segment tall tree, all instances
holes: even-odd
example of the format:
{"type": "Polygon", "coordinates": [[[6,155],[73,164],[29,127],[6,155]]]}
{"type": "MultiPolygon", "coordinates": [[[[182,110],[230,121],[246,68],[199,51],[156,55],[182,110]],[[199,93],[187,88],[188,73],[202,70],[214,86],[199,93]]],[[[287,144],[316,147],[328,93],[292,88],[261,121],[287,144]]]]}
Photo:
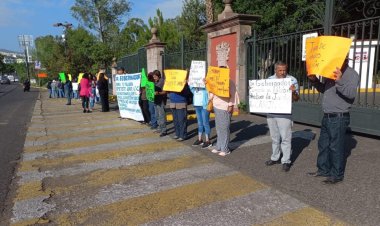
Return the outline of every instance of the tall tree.
{"type": "Polygon", "coordinates": [[[211,0],[206,0],[206,11],[207,23],[211,23],[214,22],[214,16],[213,5],[213,1],[211,0]]]}
{"type": "Polygon", "coordinates": [[[72,13],[74,17],[82,23],[86,27],[97,32],[101,41],[107,43],[110,37],[107,33],[113,30],[115,25],[119,28],[122,24],[121,18],[126,15],[130,10],[130,3],[126,0],[76,0],[74,6],[71,7],[72,13]]]}
{"type": "Polygon", "coordinates": [[[205,25],[207,21],[206,16],[206,6],[204,0],[184,0],[183,3],[182,12],[179,19],[179,23],[181,27],[182,33],[187,41],[194,42],[205,41],[205,35],[200,28],[201,26],[205,25]]]}

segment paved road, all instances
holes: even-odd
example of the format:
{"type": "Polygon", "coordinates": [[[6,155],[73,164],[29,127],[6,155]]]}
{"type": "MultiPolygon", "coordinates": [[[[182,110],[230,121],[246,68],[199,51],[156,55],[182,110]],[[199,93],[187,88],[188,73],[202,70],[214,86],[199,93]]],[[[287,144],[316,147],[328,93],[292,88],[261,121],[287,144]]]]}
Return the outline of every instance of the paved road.
{"type": "Polygon", "coordinates": [[[0,85],[0,210],[2,213],[4,206],[4,201],[7,194],[9,185],[12,178],[16,162],[20,158],[20,154],[22,150],[25,138],[27,127],[31,117],[32,111],[34,107],[37,94],[36,90],[32,90],[28,93],[24,93],[20,84],[13,84],[11,85],[0,85]]]}
{"type": "MultiPolygon", "coordinates": [[[[120,120],[117,112],[102,113],[95,111],[90,114],[81,113],[79,101],[74,101],[74,106],[64,106],[65,100],[49,99],[44,96],[37,102],[27,134],[22,160],[17,171],[18,179],[15,183],[17,190],[12,198],[13,207],[8,212],[11,225],[33,225],[37,224],[58,225],[281,225],[347,225],[344,222],[250,176],[227,163],[221,163],[218,158],[209,151],[191,147],[187,143],[179,142],[168,137],[161,138],[147,127],[131,120],[120,120]]],[[[266,133],[261,133],[262,137],[245,141],[235,140],[233,144],[236,150],[271,145],[266,133]]],[[[241,121],[240,131],[245,131],[247,122],[241,121]]],[[[308,139],[309,132],[294,135],[308,139]]],[[[194,134],[194,123],[190,129],[194,134]]]]}

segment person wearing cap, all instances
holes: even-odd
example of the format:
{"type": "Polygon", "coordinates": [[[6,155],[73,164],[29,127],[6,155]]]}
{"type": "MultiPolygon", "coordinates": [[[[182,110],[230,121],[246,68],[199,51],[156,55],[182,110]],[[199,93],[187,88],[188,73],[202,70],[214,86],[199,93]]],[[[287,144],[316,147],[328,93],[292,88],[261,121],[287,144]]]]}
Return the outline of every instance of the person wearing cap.
{"type": "Polygon", "coordinates": [[[346,58],[341,69],[337,68],[334,72],[334,79],[325,78],[323,83],[313,75],[308,76],[313,86],[321,93],[323,93],[322,108],[324,114],[322,120],[319,140],[318,141],[318,145],[319,153],[317,159],[317,166],[318,170],[315,172],[308,173],[309,176],[318,177],[328,177],[322,182],[326,184],[335,184],[342,181],[344,178],[346,156],[344,144],[345,134],[350,121],[350,116],[349,111],[355,99],[357,92],[357,88],[359,84],[360,78],[357,72],[352,68],[348,66],[348,58],[346,58]]]}

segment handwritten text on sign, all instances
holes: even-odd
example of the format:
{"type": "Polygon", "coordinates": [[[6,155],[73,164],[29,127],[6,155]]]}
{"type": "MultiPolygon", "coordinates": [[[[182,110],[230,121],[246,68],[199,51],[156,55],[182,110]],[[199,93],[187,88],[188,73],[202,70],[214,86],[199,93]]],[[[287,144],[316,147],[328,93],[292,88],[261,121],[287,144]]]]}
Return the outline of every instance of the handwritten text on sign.
{"type": "Polygon", "coordinates": [[[139,104],[139,94],[140,88],[141,72],[136,74],[130,74],[116,75],[115,79],[116,91],[120,115],[123,118],[129,118],[138,121],[143,121],[143,116],[139,104]]]}
{"type": "Polygon", "coordinates": [[[229,83],[230,79],[229,74],[229,69],[227,68],[221,68],[217,67],[209,66],[207,75],[206,80],[207,84],[206,85],[207,90],[212,93],[218,96],[223,97],[229,97],[229,83]]]}
{"type": "Polygon", "coordinates": [[[165,91],[177,92],[181,92],[183,89],[186,83],[187,70],[164,70],[165,74],[165,83],[163,89],[165,91]]]}
{"type": "Polygon", "coordinates": [[[292,84],[290,77],[283,79],[276,79],[254,80],[249,80],[249,102],[250,112],[261,113],[278,113],[289,114],[291,113],[292,99],[292,91],[289,89],[292,84]]]}
{"type": "Polygon", "coordinates": [[[204,88],[205,86],[205,84],[203,80],[205,78],[206,72],[206,62],[204,61],[192,61],[191,64],[189,76],[189,86],[195,87],[199,87],[204,88]]]}
{"type": "Polygon", "coordinates": [[[341,68],[344,61],[349,51],[352,40],[348,38],[339,37],[335,36],[322,36],[314,38],[310,38],[306,40],[306,57],[307,75],[320,75],[324,77],[334,79],[334,72],[337,68],[341,68]]]}

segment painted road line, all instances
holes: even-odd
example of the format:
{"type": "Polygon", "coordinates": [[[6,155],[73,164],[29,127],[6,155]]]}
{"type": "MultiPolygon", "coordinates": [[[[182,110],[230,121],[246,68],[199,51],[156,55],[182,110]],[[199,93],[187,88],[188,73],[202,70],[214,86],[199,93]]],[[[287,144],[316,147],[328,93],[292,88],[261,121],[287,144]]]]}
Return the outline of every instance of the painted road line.
{"type": "Polygon", "coordinates": [[[293,212],[287,213],[275,219],[268,222],[261,224],[256,225],[259,226],[292,226],[296,225],[309,226],[348,226],[349,224],[332,217],[320,211],[310,207],[306,207],[293,212]]]}
{"type": "Polygon", "coordinates": [[[32,131],[36,130],[45,129],[51,130],[52,129],[57,130],[68,129],[72,130],[77,128],[78,127],[89,127],[107,125],[121,124],[125,123],[127,125],[129,124],[124,122],[126,121],[121,121],[120,119],[116,119],[112,118],[107,120],[108,119],[104,119],[95,123],[94,122],[93,120],[84,119],[79,117],[78,122],[74,122],[65,120],[60,123],[54,122],[55,123],[49,122],[45,122],[40,124],[34,123],[33,123],[29,126],[28,130],[32,131]]]}
{"type": "MultiPolygon", "coordinates": [[[[107,125],[92,127],[85,128],[81,128],[75,129],[75,132],[90,132],[96,130],[111,129],[109,128],[121,127],[126,128],[128,127],[124,124],[118,124],[116,125],[107,125]]],[[[46,131],[40,130],[42,131],[33,131],[29,132],[28,130],[28,135],[37,136],[53,135],[58,134],[64,134],[72,131],[74,130],[50,130],[46,131]]],[[[131,124],[132,126],[134,125],[132,124],[131,124]]]]}
{"type": "Polygon", "coordinates": [[[123,128],[122,130],[117,130],[104,133],[105,132],[95,134],[91,133],[90,136],[79,136],[64,138],[59,137],[61,136],[57,136],[53,138],[41,140],[32,141],[30,140],[25,141],[24,147],[38,146],[51,144],[55,142],[58,143],[64,143],[71,142],[84,141],[95,140],[99,138],[103,138],[117,136],[123,136],[131,134],[141,133],[142,132],[143,133],[151,131],[151,130],[147,128],[145,129],[132,129],[128,128],[128,129],[123,128]]]}
{"type": "Polygon", "coordinates": [[[49,158],[41,159],[37,159],[29,161],[23,161],[20,165],[19,172],[30,171],[34,170],[43,171],[48,171],[53,170],[57,168],[62,168],[71,166],[76,164],[83,163],[81,164],[88,163],[104,160],[107,159],[112,159],[128,155],[163,151],[167,149],[174,148],[180,148],[184,146],[176,141],[168,141],[161,145],[162,140],[157,139],[160,142],[150,143],[156,141],[153,139],[141,139],[134,141],[129,141],[130,143],[134,142],[135,145],[129,144],[124,147],[120,147],[112,149],[102,148],[108,145],[102,145],[101,148],[97,147],[92,150],[91,147],[87,148],[83,148],[80,153],[79,153],[56,155],[56,157],[49,156],[49,158]]]}
{"type": "Polygon", "coordinates": [[[57,177],[67,175],[75,175],[103,169],[113,169],[113,168],[129,166],[151,162],[156,161],[161,161],[176,158],[180,156],[187,155],[199,155],[190,148],[188,147],[178,147],[166,151],[158,152],[152,152],[140,154],[125,156],[116,156],[120,158],[117,158],[101,160],[96,162],[84,163],[78,164],[67,168],[48,171],[41,171],[43,172],[36,171],[18,172],[18,176],[20,177],[19,184],[25,183],[33,181],[39,181],[47,177],[57,177]]]}
{"type": "MultiPolygon", "coordinates": [[[[110,145],[113,143],[130,141],[131,140],[137,139],[141,137],[145,137],[148,139],[152,137],[158,137],[158,135],[154,133],[152,132],[154,131],[147,131],[145,132],[129,134],[128,134],[124,136],[102,137],[95,140],[86,140],[71,142],[63,142],[65,143],[56,142],[40,146],[38,146],[24,147],[24,151],[26,154],[31,153],[40,152],[42,151],[48,153],[52,151],[57,152],[63,151],[69,149],[75,148],[90,147],[100,145],[110,145]]],[[[91,136],[90,132],[87,136],[91,136]]]]}
{"type": "Polygon", "coordinates": [[[214,161],[204,155],[197,155],[193,156],[183,156],[173,159],[157,162],[147,163],[147,164],[104,170],[99,170],[86,174],[70,176],[62,176],[58,178],[46,178],[41,181],[34,181],[20,185],[17,191],[14,201],[19,201],[33,198],[39,196],[46,196],[53,190],[55,195],[73,192],[76,190],[82,191],[92,189],[98,189],[103,186],[120,183],[127,181],[137,180],[146,177],[161,174],[212,163],[214,161]]]}
{"type": "Polygon", "coordinates": [[[231,200],[213,203],[209,205],[196,209],[194,209],[153,222],[147,223],[146,226],[163,225],[223,225],[228,226],[232,225],[237,226],[246,226],[271,220],[286,213],[304,208],[306,205],[296,199],[278,191],[268,188],[248,194],[248,195],[235,198],[231,200]]]}
{"type": "Polygon", "coordinates": [[[133,198],[149,195],[154,193],[204,181],[209,179],[223,177],[232,174],[237,174],[232,169],[219,163],[212,163],[210,164],[197,166],[163,174],[143,178],[139,180],[124,181],[124,182],[103,187],[98,190],[87,192],[82,192],[87,190],[85,189],[73,191],[59,195],[53,195],[48,202],[53,203],[57,203],[55,209],[58,213],[62,213],[68,209],[72,212],[80,211],[90,208],[94,208],[114,203],[133,198]],[[65,200],[64,204],[60,207],[61,200],[65,200]]]}
{"type": "MultiPolygon", "coordinates": [[[[84,135],[88,135],[89,131],[80,132],[76,132],[75,130],[73,131],[68,132],[70,133],[62,134],[51,135],[39,136],[35,136],[27,133],[26,137],[26,141],[39,141],[64,139],[76,137],[83,137],[84,135]]],[[[119,131],[132,130],[139,129],[144,130],[144,128],[138,125],[133,126],[123,127],[110,128],[99,130],[95,130],[91,132],[91,135],[98,135],[119,131]]]]}
{"type": "Polygon", "coordinates": [[[264,185],[248,177],[239,173],[218,178],[211,179],[196,183],[140,197],[129,199],[124,201],[98,207],[77,212],[55,216],[53,212],[48,215],[53,224],[64,225],[94,224],[101,225],[136,225],[148,222],[179,213],[191,209],[197,208],[214,202],[226,200],[251,193],[258,190],[265,189],[264,185]]]}

